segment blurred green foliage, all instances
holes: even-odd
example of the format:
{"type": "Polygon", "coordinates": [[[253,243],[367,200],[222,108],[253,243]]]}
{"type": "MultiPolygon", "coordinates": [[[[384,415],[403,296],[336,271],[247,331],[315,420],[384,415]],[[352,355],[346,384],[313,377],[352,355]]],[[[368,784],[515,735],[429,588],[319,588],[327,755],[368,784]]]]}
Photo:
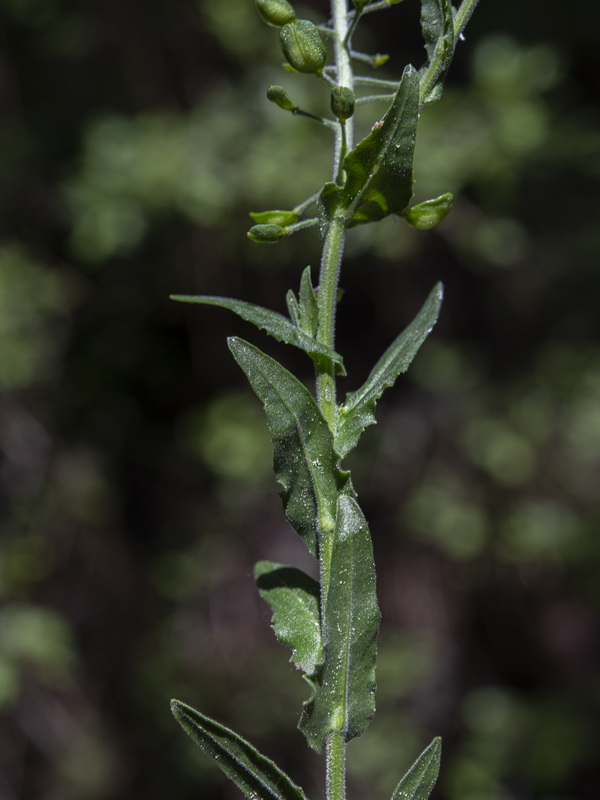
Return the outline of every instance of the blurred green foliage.
{"type": "MultiPolygon", "coordinates": [[[[1,0],[0,213],[0,796],[5,800],[78,800],[233,797],[207,762],[182,740],[169,715],[168,698],[178,695],[251,738],[310,791],[322,777],[294,727],[304,691],[274,640],[251,578],[253,562],[267,556],[311,569],[281,514],[262,414],[225,354],[224,336],[248,328],[219,309],[180,307],[166,300],[170,292],[233,295],[283,310],[285,292],[319,256],[316,233],[299,234],[273,248],[257,248],[245,239],[249,211],[293,206],[328,178],[329,133],[280,111],[264,98],[269,83],[284,82],[295,102],[319,112],[327,109],[328,91],[312,100],[304,80],[280,72],[280,57],[249,2],[75,3],[68,0],[1,0]]],[[[384,625],[380,648],[378,715],[350,758],[353,797],[389,795],[400,772],[435,733],[445,736],[439,800],[591,800],[597,796],[599,567],[600,383],[598,235],[600,152],[597,106],[597,4],[581,0],[554,17],[539,3],[480,4],[442,100],[424,110],[417,148],[417,201],[452,190],[456,206],[433,235],[390,220],[351,232],[339,320],[339,346],[349,368],[348,389],[359,386],[370,365],[416,311],[438,278],[448,287],[442,321],[353,460],[356,482],[374,533],[384,625]],[[373,332],[368,353],[358,343],[357,324],[373,332]]],[[[416,10],[407,3],[370,18],[372,49],[390,52],[389,74],[418,59],[416,10]]],[[[260,343],[302,370],[302,356],[264,339],[260,343]]]]}

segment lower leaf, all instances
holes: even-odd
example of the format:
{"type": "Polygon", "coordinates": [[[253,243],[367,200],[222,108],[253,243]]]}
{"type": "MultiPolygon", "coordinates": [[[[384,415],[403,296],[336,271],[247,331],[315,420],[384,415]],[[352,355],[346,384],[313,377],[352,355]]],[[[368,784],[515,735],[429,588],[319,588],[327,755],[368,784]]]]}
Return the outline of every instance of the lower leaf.
{"type": "Polygon", "coordinates": [[[172,713],[185,731],[201,749],[214,759],[217,765],[238,787],[249,800],[307,800],[305,793],[278,767],[249,743],[233,731],[178,700],[171,700],[172,713]]]}
{"type": "Polygon", "coordinates": [[[269,561],[259,561],[255,567],[255,577],[260,596],[271,606],[273,613],[272,625],[278,640],[286,646],[292,649],[291,661],[308,676],[312,676],[318,666],[322,661],[322,650],[319,607],[320,588],[318,582],[305,573],[296,568],[269,561]]]}

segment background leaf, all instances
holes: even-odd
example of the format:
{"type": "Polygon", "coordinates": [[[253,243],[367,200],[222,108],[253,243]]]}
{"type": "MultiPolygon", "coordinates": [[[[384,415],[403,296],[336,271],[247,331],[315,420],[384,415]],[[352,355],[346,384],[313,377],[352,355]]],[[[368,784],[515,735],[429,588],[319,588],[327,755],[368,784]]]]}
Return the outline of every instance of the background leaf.
{"type": "Polygon", "coordinates": [[[346,180],[341,192],[342,202],[349,211],[349,222],[351,226],[379,220],[391,214],[400,214],[409,203],[413,193],[413,158],[419,109],[419,76],[410,64],[405,69],[396,95],[381,124],[377,124],[369,135],[358,144],[345,158],[344,165],[346,180]]]}
{"type": "Polygon", "coordinates": [[[401,780],[394,791],[391,800],[428,800],[436,782],[439,773],[441,753],[441,738],[437,737],[432,742],[421,754],[401,780]]]}
{"type": "Polygon", "coordinates": [[[328,733],[341,730],[349,740],[363,733],[375,711],[375,679],[376,641],[380,617],[375,589],[376,578],[371,538],[365,518],[355,499],[347,495],[341,495],[338,501],[335,533],[332,540],[332,551],[327,594],[323,601],[323,636],[325,652],[324,666],[316,684],[313,696],[307,703],[299,726],[304,733],[310,746],[319,751],[323,749],[328,733]]]}
{"type": "Polygon", "coordinates": [[[355,392],[348,394],[345,405],[340,409],[339,425],[335,443],[336,450],[342,458],[355,447],[359,440],[361,434],[367,426],[376,423],[374,412],[376,403],[385,389],[393,386],[398,376],[407,370],[417,352],[437,321],[443,297],[443,284],[438,283],[413,321],[396,339],[379,360],[361,388],[355,392]]]}
{"type": "Polygon", "coordinates": [[[249,800],[307,800],[303,790],[292,782],[288,775],[281,770],[269,759],[236,733],[180,701],[171,700],[172,713],[186,732],[202,750],[212,757],[217,765],[238,787],[249,800]]]}
{"type": "Polygon", "coordinates": [[[337,458],[334,452],[332,435],[313,397],[303,384],[277,362],[243,340],[232,337],[228,341],[232,354],[247,376],[255,392],[264,405],[274,450],[274,466],[276,477],[283,487],[282,497],[286,518],[304,540],[310,552],[317,557],[319,532],[334,530],[337,496],[348,483],[348,475],[337,468],[337,458]]]}
{"type": "Polygon", "coordinates": [[[308,676],[314,673],[317,665],[322,663],[323,657],[319,608],[320,588],[318,582],[301,570],[270,561],[259,561],[255,567],[255,578],[261,597],[271,606],[273,613],[272,624],[277,639],[286,646],[292,649],[291,661],[308,676]]]}
{"type": "Polygon", "coordinates": [[[339,374],[345,375],[342,357],[330,348],[318,342],[301,330],[291,321],[279,313],[245,301],[215,296],[172,295],[171,299],[182,302],[210,305],[221,307],[232,311],[243,319],[252,323],[278,340],[285,343],[300,348],[312,356],[326,357],[334,363],[339,374]]]}

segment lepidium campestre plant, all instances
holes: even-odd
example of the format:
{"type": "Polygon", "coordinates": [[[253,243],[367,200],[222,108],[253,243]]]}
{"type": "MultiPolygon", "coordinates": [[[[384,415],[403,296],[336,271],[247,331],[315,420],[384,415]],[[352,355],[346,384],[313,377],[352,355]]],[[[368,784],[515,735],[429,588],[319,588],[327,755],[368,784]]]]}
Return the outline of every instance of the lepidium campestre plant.
{"type": "MultiPolygon", "coordinates": [[[[295,567],[260,560],[254,570],[259,593],[272,608],[272,624],[278,640],[292,650],[291,658],[312,689],[298,722],[309,746],[325,756],[327,800],[344,800],[347,741],[364,733],[375,711],[376,642],[380,620],[371,537],[349,474],[341,463],[373,422],[376,402],[407,368],[438,318],[443,288],[435,285],[416,317],[382,355],[361,387],[338,401],[335,379],[345,373],[342,356],[335,351],[335,324],[341,261],[347,232],[355,226],[374,223],[394,213],[419,229],[433,228],[452,207],[450,193],[410,207],[413,190],[413,158],[419,114],[424,104],[438,99],[457,44],[478,0],[464,0],[457,10],[449,0],[421,0],[421,26],[427,61],[419,70],[408,64],[398,82],[355,73],[355,63],[372,70],[388,58],[353,51],[352,36],[362,19],[372,12],[388,13],[400,0],[353,0],[353,9],[343,0],[330,0],[330,19],[325,25],[298,18],[288,0],[255,0],[262,19],[278,31],[288,73],[304,73],[329,86],[332,114],[328,119],[298,107],[281,84],[268,88],[267,99],[293,114],[308,116],[330,130],[334,138],[332,176],[316,193],[290,210],[273,210],[250,214],[255,223],[247,235],[256,243],[274,243],[303,229],[318,228],[324,244],[317,288],[309,267],[302,272],[298,294],[290,290],[286,298],[289,317],[244,301],[212,296],[174,296],[179,300],[225,307],[283,342],[304,350],[314,364],[316,383],[314,394],[283,366],[240,337],[229,338],[229,349],[263,404],[273,445],[275,475],[281,486],[285,516],[319,564],[319,582],[295,567]],[[390,103],[382,119],[372,119],[372,131],[355,146],[353,139],[354,113],[375,100],[390,103]]],[[[176,699],[171,709],[183,728],[250,800],[306,800],[306,795],[283,771],[236,733],[176,699]]],[[[428,800],[438,775],[442,742],[436,737],[395,787],[391,800],[428,800]]]]}

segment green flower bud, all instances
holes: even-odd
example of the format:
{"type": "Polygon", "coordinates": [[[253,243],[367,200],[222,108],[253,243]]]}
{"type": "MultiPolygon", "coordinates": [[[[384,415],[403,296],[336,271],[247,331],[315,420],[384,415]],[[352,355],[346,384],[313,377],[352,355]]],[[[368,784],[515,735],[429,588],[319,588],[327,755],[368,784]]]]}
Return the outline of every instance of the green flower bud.
{"type": "Polygon", "coordinates": [[[254,225],[248,232],[248,236],[254,243],[275,243],[288,235],[288,230],[285,228],[273,223],[268,224],[262,224],[254,225]]]}
{"type": "Polygon", "coordinates": [[[371,0],[352,0],[353,4],[355,8],[358,12],[361,12],[370,1],[371,0]]]}
{"type": "Polygon", "coordinates": [[[299,72],[321,74],[326,64],[327,52],[317,27],[311,22],[307,20],[299,20],[283,25],[280,31],[280,41],[283,52],[290,65],[299,72]]]}
{"type": "Polygon", "coordinates": [[[348,87],[340,86],[332,87],[331,96],[331,107],[334,114],[340,122],[344,122],[348,119],[353,116],[355,108],[355,93],[348,87]]]}
{"type": "Polygon", "coordinates": [[[293,6],[286,0],[255,0],[257,9],[264,22],[271,26],[278,27],[295,21],[296,15],[293,6]]]}
{"type": "Polygon", "coordinates": [[[267,99],[284,110],[293,111],[297,108],[289,96],[285,88],[280,85],[272,85],[267,90],[267,99]]]}
{"type": "Polygon", "coordinates": [[[376,68],[383,66],[389,59],[389,54],[377,54],[374,58],[372,66],[376,68]]]}
{"type": "Polygon", "coordinates": [[[415,228],[422,230],[427,230],[434,227],[448,214],[452,207],[453,197],[452,193],[446,193],[436,198],[425,201],[409,208],[404,211],[403,215],[408,223],[415,228]]]}

